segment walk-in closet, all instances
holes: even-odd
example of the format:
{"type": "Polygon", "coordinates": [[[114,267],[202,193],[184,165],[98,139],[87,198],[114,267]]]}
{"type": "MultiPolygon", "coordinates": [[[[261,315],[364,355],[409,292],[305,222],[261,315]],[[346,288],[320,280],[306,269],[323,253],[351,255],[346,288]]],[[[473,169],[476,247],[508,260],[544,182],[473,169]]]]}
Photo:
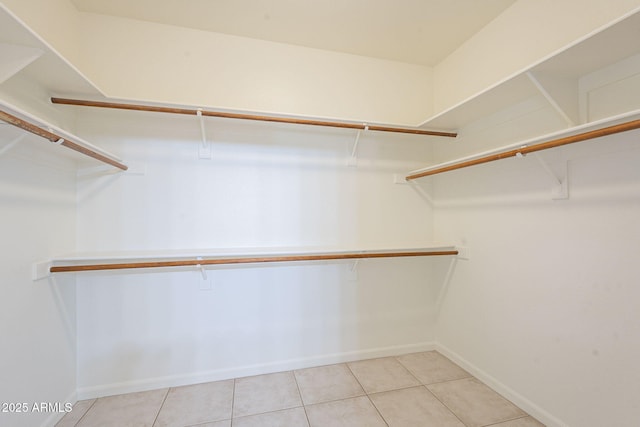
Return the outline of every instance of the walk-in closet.
{"type": "Polygon", "coordinates": [[[640,0],[468,0],[297,2],[278,0],[0,0],[0,405],[0,427],[164,426],[399,427],[632,427],[640,425],[640,145],[640,0]]]}

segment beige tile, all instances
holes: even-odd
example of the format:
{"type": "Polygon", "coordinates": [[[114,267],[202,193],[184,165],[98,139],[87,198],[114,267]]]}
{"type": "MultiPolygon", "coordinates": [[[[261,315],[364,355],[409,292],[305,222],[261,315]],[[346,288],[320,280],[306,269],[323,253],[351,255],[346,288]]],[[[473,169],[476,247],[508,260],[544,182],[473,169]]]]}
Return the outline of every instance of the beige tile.
{"type": "Polygon", "coordinates": [[[210,423],[200,424],[189,426],[187,427],[231,427],[231,420],[222,420],[224,421],[219,421],[210,423]]]}
{"type": "Polygon", "coordinates": [[[300,396],[293,372],[284,372],[282,373],[277,373],[237,379],[235,385],[233,417],[237,417],[257,414],[261,413],[270,412],[302,406],[302,402],[300,396]]]}
{"type": "Polygon", "coordinates": [[[390,427],[414,427],[426,426],[449,427],[465,427],[462,422],[427,390],[424,386],[373,394],[369,396],[372,401],[384,419],[390,427]]]}
{"type": "Polygon", "coordinates": [[[526,415],[523,411],[479,381],[473,377],[465,379],[429,385],[428,389],[441,401],[459,418],[469,427],[478,427],[522,417],[526,415]]]}
{"type": "Polygon", "coordinates": [[[493,424],[489,427],[545,427],[544,425],[531,417],[527,416],[527,417],[517,419],[496,424],[493,424]]]}
{"type": "Polygon", "coordinates": [[[467,372],[436,351],[428,351],[430,352],[415,353],[397,357],[397,360],[404,366],[423,384],[428,384],[459,379],[471,377],[471,375],[467,372]]]}
{"type": "Polygon", "coordinates": [[[299,370],[294,372],[302,397],[304,404],[306,405],[359,396],[364,395],[364,391],[346,364],[338,364],[299,370]]]}
{"type": "Polygon", "coordinates": [[[66,414],[54,427],[74,427],[78,422],[95,402],[96,399],[87,400],[79,401],[73,405],[72,411],[66,414]]]}
{"type": "Polygon", "coordinates": [[[220,421],[213,423],[208,423],[196,426],[190,426],[193,427],[232,427],[232,420],[226,420],[224,421],[220,421]]]}
{"type": "Polygon", "coordinates": [[[79,427],[120,427],[125,426],[148,427],[152,426],[169,389],[160,389],[156,390],[106,397],[97,399],[77,425],[79,427]]]}
{"type": "Polygon", "coordinates": [[[386,424],[370,401],[366,396],[353,398],[307,406],[306,410],[309,421],[311,427],[386,427],[386,424]]]}
{"type": "Polygon", "coordinates": [[[233,427],[309,427],[306,414],[304,408],[300,407],[291,409],[237,418],[233,418],[233,427]]]}
{"type": "Polygon", "coordinates": [[[170,389],[165,401],[160,411],[154,427],[167,427],[171,426],[182,427],[187,425],[231,419],[233,392],[234,384],[233,380],[227,380],[174,388],[170,389]]]}
{"type": "Polygon", "coordinates": [[[403,367],[395,358],[390,357],[388,358],[375,359],[348,363],[349,367],[367,393],[371,393],[380,392],[420,385],[420,382],[403,367]]]}

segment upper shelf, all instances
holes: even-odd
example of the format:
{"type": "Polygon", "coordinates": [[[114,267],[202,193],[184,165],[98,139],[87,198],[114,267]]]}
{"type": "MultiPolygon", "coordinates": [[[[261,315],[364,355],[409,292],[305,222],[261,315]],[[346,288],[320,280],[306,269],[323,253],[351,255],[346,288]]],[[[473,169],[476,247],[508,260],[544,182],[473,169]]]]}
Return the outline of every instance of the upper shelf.
{"type": "Polygon", "coordinates": [[[457,133],[401,127],[394,127],[341,121],[341,122],[322,120],[316,120],[304,118],[267,115],[259,115],[207,110],[181,107],[172,107],[144,104],[122,103],[52,97],[51,102],[55,104],[116,109],[124,110],[187,115],[258,121],[328,127],[341,128],[382,132],[398,133],[455,138],[457,133]]]}
{"type": "MultiPolygon", "coordinates": [[[[47,43],[26,27],[4,7],[0,3],[0,43],[6,46],[12,46],[24,52],[31,51],[37,56],[19,73],[48,92],[61,91],[67,93],[81,94],[87,96],[97,96],[102,93],[80,72],[60,55],[47,43]]],[[[0,61],[4,63],[7,58],[3,55],[0,61]]],[[[10,74],[4,77],[9,78],[10,74]]],[[[18,68],[16,72],[23,68],[18,68]]]]}
{"type": "Polygon", "coordinates": [[[513,75],[477,94],[433,116],[422,123],[421,127],[458,130],[477,120],[490,115],[534,96],[550,96],[574,123],[567,123],[568,127],[585,123],[589,119],[578,115],[578,88],[581,78],[633,56],[640,54],[640,43],[637,42],[640,25],[640,12],[636,12],[603,30],[577,42],[563,50],[513,75]],[[541,85],[543,91],[548,93],[541,93],[541,85]]]}

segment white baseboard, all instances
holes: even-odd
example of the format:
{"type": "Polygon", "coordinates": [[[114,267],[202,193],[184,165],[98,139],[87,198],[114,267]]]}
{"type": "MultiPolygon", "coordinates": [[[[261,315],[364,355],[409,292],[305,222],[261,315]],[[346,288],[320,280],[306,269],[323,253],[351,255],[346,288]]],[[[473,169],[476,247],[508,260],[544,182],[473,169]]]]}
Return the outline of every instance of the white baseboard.
{"type": "Polygon", "coordinates": [[[399,355],[416,352],[429,351],[436,349],[436,344],[432,342],[424,342],[421,343],[375,348],[346,352],[329,354],[304,358],[289,359],[262,364],[249,365],[230,368],[178,375],[150,378],[146,379],[79,388],[77,392],[77,399],[82,400],[127,393],[151,390],[161,388],[174,387],[262,374],[286,371],[373,358],[399,355]]]}
{"type": "Polygon", "coordinates": [[[515,391],[484,371],[441,344],[436,342],[434,349],[451,360],[498,393],[532,416],[548,427],[569,427],[568,425],[552,415],[525,397],[515,391]]]}

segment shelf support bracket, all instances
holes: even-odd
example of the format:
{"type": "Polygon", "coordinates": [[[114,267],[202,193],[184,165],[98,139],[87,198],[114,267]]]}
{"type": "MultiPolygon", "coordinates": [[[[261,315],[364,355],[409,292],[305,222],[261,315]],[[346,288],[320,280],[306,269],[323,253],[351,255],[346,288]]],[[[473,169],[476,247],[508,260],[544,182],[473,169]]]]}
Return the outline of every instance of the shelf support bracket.
{"type": "Polygon", "coordinates": [[[370,128],[367,124],[363,124],[364,128],[364,129],[360,130],[360,128],[357,132],[354,144],[352,149],[351,154],[347,161],[347,166],[356,167],[357,165],[357,150],[362,131],[366,131],[370,128]]]}
{"type": "MultiPolygon", "coordinates": [[[[207,276],[206,271],[203,265],[201,264],[197,264],[196,267],[200,272],[202,276],[202,279],[206,281],[207,280],[207,276]]],[[[202,257],[197,257],[198,262],[199,261],[202,261],[202,257]]]]}
{"type": "Polygon", "coordinates": [[[203,111],[200,107],[196,112],[199,119],[200,130],[201,132],[202,144],[199,149],[199,159],[206,159],[210,160],[212,155],[211,154],[211,144],[207,140],[204,119],[202,111],[203,111]]]}
{"type": "Polygon", "coordinates": [[[568,183],[569,178],[568,169],[568,161],[563,161],[563,176],[559,178],[549,166],[547,162],[537,153],[533,153],[534,157],[550,179],[552,183],[552,200],[563,200],[569,198],[568,183]]]}
{"type": "Polygon", "coordinates": [[[532,83],[540,93],[547,101],[552,107],[562,118],[566,123],[568,127],[572,127],[576,125],[575,121],[571,118],[565,109],[562,108],[556,100],[544,86],[541,82],[531,71],[527,71],[526,75],[532,83]]]}
{"type": "Polygon", "coordinates": [[[404,185],[408,185],[415,191],[425,200],[427,201],[430,206],[435,206],[435,202],[427,191],[415,180],[407,180],[404,175],[394,174],[393,176],[395,184],[404,185]]]}
{"type": "MultiPolygon", "coordinates": [[[[563,200],[569,198],[568,189],[568,161],[563,161],[563,176],[559,178],[542,156],[535,152],[530,154],[535,158],[542,169],[550,179],[552,186],[552,200],[563,200]]],[[[522,158],[526,156],[518,151],[515,157],[522,158]]],[[[526,145],[520,148],[526,148],[526,145]]]]}

